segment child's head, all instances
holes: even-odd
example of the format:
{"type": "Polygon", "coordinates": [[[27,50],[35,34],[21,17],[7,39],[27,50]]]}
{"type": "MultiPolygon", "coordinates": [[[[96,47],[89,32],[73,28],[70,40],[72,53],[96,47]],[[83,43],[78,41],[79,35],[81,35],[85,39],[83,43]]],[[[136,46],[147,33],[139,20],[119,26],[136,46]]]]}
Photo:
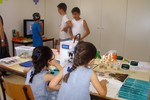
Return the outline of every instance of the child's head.
{"type": "Polygon", "coordinates": [[[57,6],[59,14],[62,15],[64,13],[66,13],[67,9],[67,5],[65,3],[61,3],[57,6]]]}
{"type": "Polygon", "coordinates": [[[96,53],[97,49],[96,48],[92,43],[86,42],[81,41],[81,42],[78,43],[75,49],[75,54],[73,62],[73,66],[72,66],[70,70],[69,68],[69,72],[65,75],[63,80],[64,80],[66,83],[68,79],[71,72],[75,70],[77,67],[81,66],[88,67],[89,62],[94,58],[96,57],[96,53]]]}
{"type": "Polygon", "coordinates": [[[41,17],[39,13],[37,12],[36,11],[33,15],[33,20],[36,21],[40,20],[41,17]]]}
{"type": "Polygon", "coordinates": [[[42,69],[47,68],[49,65],[48,61],[49,62],[51,60],[53,60],[53,56],[54,56],[52,51],[49,47],[45,46],[38,46],[40,47],[36,47],[33,51],[32,57],[32,61],[34,69],[34,72],[30,80],[31,84],[32,82],[32,80],[35,74],[36,75],[38,73],[40,73],[42,69]]]}
{"type": "Polygon", "coordinates": [[[80,9],[78,7],[74,7],[71,12],[72,12],[72,14],[73,18],[77,20],[78,19],[80,18],[80,9]]]}

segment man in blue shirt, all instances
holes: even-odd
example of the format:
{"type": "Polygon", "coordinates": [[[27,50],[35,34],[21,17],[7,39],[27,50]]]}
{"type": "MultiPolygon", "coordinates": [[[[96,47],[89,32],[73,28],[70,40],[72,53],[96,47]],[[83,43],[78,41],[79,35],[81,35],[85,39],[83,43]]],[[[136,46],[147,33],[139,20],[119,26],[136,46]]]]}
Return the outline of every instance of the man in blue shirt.
{"type": "Polygon", "coordinates": [[[34,21],[35,21],[33,25],[32,26],[32,31],[33,45],[34,47],[43,46],[42,35],[43,35],[42,28],[43,30],[42,25],[44,23],[40,23],[40,14],[38,13],[34,13],[33,16],[34,21]]]}

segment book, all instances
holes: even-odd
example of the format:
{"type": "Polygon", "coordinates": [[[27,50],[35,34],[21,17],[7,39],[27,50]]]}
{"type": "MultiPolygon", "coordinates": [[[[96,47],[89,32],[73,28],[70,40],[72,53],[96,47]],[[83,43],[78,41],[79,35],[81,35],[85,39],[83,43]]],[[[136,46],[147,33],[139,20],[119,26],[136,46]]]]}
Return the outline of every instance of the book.
{"type": "Polygon", "coordinates": [[[21,63],[18,65],[25,67],[32,67],[33,65],[32,61],[28,61],[26,62],[21,63]]]}
{"type": "Polygon", "coordinates": [[[120,89],[119,93],[119,97],[124,98],[130,100],[148,100],[149,96],[150,88],[150,82],[146,81],[139,80],[131,78],[127,78],[125,82],[120,89]]]}

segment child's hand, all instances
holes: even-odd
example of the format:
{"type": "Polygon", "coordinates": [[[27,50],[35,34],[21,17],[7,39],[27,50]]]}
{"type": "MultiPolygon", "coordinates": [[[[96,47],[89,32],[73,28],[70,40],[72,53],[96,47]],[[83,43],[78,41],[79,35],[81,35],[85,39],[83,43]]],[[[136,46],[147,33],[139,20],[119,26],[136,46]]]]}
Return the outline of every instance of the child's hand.
{"type": "Polygon", "coordinates": [[[109,82],[105,79],[106,80],[101,80],[100,83],[102,86],[106,86],[108,83],[109,82]]]}
{"type": "Polygon", "coordinates": [[[55,60],[49,61],[49,65],[50,64],[56,67],[57,68],[59,69],[57,70],[62,70],[63,68],[58,64],[57,60],[53,59],[55,60]]]}
{"type": "Polygon", "coordinates": [[[68,31],[69,30],[65,27],[61,30],[67,33],[68,31]]]}

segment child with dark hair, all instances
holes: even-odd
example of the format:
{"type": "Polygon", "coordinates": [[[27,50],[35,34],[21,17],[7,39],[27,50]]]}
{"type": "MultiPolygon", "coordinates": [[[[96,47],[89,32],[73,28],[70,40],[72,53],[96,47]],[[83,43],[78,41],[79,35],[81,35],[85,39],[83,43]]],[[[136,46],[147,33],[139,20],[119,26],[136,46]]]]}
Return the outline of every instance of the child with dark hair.
{"type": "Polygon", "coordinates": [[[73,61],[73,65],[69,64],[61,71],[59,73],[51,82],[49,85],[50,88],[54,89],[58,89],[60,88],[57,100],[91,100],[90,97],[89,86],[90,88],[90,82],[91,82],[97,91],[101,96],[106,96],[107,90],[106,86],[107,82],[106,80],[99,81],[95,72],[90,68],[89,64],[96,55],[96,47],[92,44],[88,42],[79,42],[76,47],[75,52],[75,56],[73,61]],[[63,80],[61,85],[60,87],[59,83],[62,79],[63,80]]]}
{"type": "Polygon", "coordinates": [[[37,13],[37,12],[33,14],[33,20],[35,21],[33,25],[32,26],[32,31],[33,45],[34,47],[43,46],[42,36],[43,34],[43,23],[40,22],[41,17],[39,13],[37,13]]]}
{"type": "Polygon", "coordinates": [[[87,37],[90,33],[90,29],[89,29],[88,25],[85,20],[80,17],[81,12],[79,8],[78,7],[74,7],[71,12],[72,12],[73,19],[72,22],[72,26],[73,24],[72,28],[71,33],[72,31],[71,35],[72,33],[74,38],[77,34],[81,34],[81,36],[80,40],[82,40],[87,37]]]}
{"type": "Polygon", "coordinates": [[[26,84],[29,84],[31,87],[34,97],[35,100],[56,100],[57,98],[57,96],[58,92],[56,91],[48,91],[47,88],[48,82],[52,80],[55,77],[51,74],[48,74],[48,68],[50,64],[56,67],[57,68],[59,69],[57,70],[62,70],[62,67],[58,64],[56,60],[54,60],[54,55],[52,51],[49,47],[44,46],[40,46],[35,48],[32,55],[32,59],[33,67],[28,71],[26,79],[26,84]]]}
{"type": "Polygon", "coordinates": [[[60,32],[59,33],[60,41],[64,41],[68,40],[73,36],[70,31],[72,29],[70,29],[72,26],[72,24],[68,17],[66,12],[67,10],[67,5],[65,3],[61,3],[57,6],[59,14],[63,16],[62,19],[60,26],[60,32]]]}

